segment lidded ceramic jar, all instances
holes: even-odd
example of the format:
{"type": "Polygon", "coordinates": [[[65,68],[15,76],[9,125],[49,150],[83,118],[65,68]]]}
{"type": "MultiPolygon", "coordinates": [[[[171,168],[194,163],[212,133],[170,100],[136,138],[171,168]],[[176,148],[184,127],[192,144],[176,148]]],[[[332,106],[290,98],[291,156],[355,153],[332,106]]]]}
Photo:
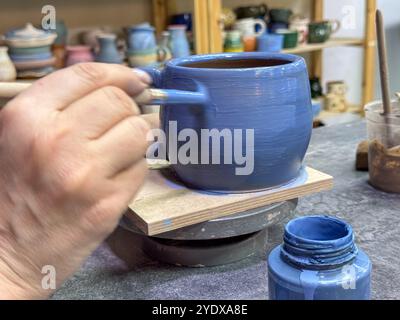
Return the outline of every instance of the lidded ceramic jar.
{"type": "Polygon", "coordinates": [[[285,227],[283,244],[273,249],[268,258],[268,276],[269,298],[273,300],[366,300],[370,298],[370,285],[371,263],[367,255],[355,245],[353,231],[350,225],[344,221],[333,217],[325,216],[306,216],[291,220],[285,227]]]}

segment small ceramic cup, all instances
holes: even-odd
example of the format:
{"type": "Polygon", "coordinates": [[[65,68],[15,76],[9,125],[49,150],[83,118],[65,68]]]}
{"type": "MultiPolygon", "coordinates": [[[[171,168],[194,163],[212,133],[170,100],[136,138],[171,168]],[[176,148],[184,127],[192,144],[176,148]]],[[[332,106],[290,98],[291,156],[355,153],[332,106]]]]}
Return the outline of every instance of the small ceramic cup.
{"type": "Polygon", "coordinates": [[[283,46],[284,36],[280,34],[265,34],[257,38],[257,51],[262,52],[279,52],[282,50],[283,46]]]}
{"type": "Polygon", "coordinates": [[[229,52],[233,53],[235,52],[239,53],[244,51],[244,47],[243,45],[241,32],[237,30],[234,30],[226,32],[225,36],[224,47],[224,52],[229,52]]]}
{"type": "Polygon", "coordinates": [[[324,20],[326,21],[313,22],[309,23],[308,28],[308,43],[321,43],[326,42],[330,38],[332,34],[336,33],[340,28],[340,21],[338,20],[324,20]]]}
{"type": "Polygon", "coordinates": [[[239,30],[242,34],[244,36],[259,36],[265,33],[266,31],[266,23],[261,19],[247,18],[245,19],[241,19],[236,21],[234,25],[234,29],[239,30]]]}
{"type": "Polygon", "coordinates": [[[283,29],[278,29],[275,34],[279,34],[284,36],[283,48],[286,49],[295,48],[298,44],[298,42],[299,34],[297,30],[283,29]]]}

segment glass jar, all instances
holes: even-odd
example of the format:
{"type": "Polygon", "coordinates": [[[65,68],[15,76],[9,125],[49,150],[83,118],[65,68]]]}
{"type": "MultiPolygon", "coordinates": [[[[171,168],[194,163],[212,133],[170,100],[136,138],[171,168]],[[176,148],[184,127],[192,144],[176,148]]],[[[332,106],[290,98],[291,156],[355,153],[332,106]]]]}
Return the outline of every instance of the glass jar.
{"type": "Polygon", "coordinates": [[[371,264],[367,255],[355,245],[353,231],[349,224],[337,218],[325,216],[307,216],[291,220],[285,227],[283,244],[273,249],[268,258],[268,274],[269,296],[271,300],[366,300],[370,298],[370,282],[371,264]]]}
{"type": "Polygon", "coordinates": [[[384,191],[391,192],[400,193],[400,105],[399,101],[392,101],[392,113],[389,115],[383,115],[382,101],[375,101],[365,106],[365,113],[367,121],[367,127],[369,143],[369,165],[370,183],[375,187],[384,191]]]}

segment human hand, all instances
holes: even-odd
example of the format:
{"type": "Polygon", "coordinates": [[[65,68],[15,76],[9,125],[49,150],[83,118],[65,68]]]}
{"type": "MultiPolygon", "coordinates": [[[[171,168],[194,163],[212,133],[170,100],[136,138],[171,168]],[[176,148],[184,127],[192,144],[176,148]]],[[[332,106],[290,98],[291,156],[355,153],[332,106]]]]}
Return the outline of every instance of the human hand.
{"type": "Polygon", "coordinates": [[[52,292],[42,288],[42,268],[48,264],[56,269],[56,282],[58,286],[79,267],[84,260],[116,226],[121,215],[143,182],[146,172],[146,163],[144,157],[148,144],[146,137],[150,126],[139,115],[138,107],[129,96],[134,97],[143,91],[151,81],[147,74],[137,73],[123,66],[92,63],[84,63],[56,72],[36,82],[28,89],[9,102],[0,113],[0,298],[47,298],[52,292]]]}

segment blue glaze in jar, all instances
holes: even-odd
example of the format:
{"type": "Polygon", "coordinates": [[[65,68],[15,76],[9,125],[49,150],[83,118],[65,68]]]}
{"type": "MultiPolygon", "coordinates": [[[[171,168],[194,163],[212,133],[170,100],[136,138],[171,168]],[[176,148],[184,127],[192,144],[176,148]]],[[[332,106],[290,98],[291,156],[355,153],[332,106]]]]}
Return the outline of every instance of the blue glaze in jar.
{"type": "MultiPolygon", "coordinates": [[[[183,102],[163,105],[160,114],[162,127],[168,138],[170,121],[176,121],[178,133],[187,128],[193,129],[200,138],[202,129],[241,129],[243,133],[247,129],[254,129],[254,170],[248,175],[237,175],[236,169],[242,166],[234,161],[230,164],[224,163],[223,143],[221,143],[220,164],[205,164],[201,161],[201,147],[198,151],[198,164],[173,163],[172,167],[183,182],[193,188],[225,192],[242,192],[266,189],[289,183],[299,177],[302,169],[304,156],[308,147],[312,129],[313,113],[311,103],[309,81],[306,64],[303,58],[294,55],[271,53],[246,53],[205,54],[168,61],[163,70],[149,70],[157,87],[161,88],[199,92],[199,86],[207,98],[203,103],[193,104],[188,94],[187,104],[183,102]]],[[[169,160],[174,152],[167,144],[169,160]]],[[[243,136],[242,149],[246,151],[246,140],[243,136]]],[[[210,143],[209,157],[214,152],[210,143]]],[[[178,142],[178,149],[186,142],[178,142]]]]}
{"type": "Polygon", "coordinates": [[[367,255],[355,245],[353,230],[349,224],[337,218],[325,216],[307,216],[292,220],[285,227],[283,244],[273,249],[268,258],[268,274],[269,298],[273,300],[366,300],[370,298],[370,283],[371,263],[367,255]]]}

